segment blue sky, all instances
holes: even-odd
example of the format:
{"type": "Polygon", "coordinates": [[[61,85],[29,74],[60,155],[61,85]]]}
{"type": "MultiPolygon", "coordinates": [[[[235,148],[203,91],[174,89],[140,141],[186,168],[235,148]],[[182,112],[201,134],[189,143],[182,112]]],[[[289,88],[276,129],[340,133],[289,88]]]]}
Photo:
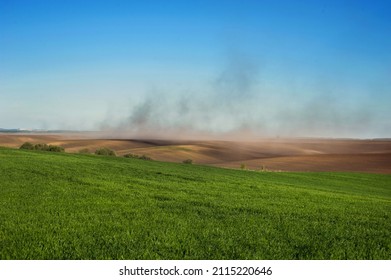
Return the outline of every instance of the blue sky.
{"type": "Polygon", "coordinates": [[[134,1],[0,1],[0,127],[9,128],[72,129],[89,130],[126,131],[131,135],[163,135],[169,133],[193,133],[217,135],[242,134],[270,136],[374,137],[390,137],[391,125],[391,1],[134,1]]]}

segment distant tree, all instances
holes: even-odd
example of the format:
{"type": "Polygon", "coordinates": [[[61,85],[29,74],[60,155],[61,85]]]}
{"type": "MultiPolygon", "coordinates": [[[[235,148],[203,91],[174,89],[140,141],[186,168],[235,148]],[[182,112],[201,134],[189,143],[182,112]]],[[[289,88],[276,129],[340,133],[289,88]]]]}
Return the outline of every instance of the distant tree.
{"type": "Polygon", "coordinates": [[[34,150],[34,146],[33,144],[29,142],[25,142],[25,143],[21,145],[19,149],[34,150]]]}
{"type": "Polygon", "coordinates": [[[185,164],[192,164],[193,162],[193,160],[191,159],[187,159],[182,162],[185,164]]]}
{"type": "Polygon", "coordinates": [[[243,170],[247,169],[247,168],[246,164],[242,163],[240,166],[241,169],[243,170]]]}
{"type": "Polygon", "coordinates": [[[106,148],[100,148],[95,151],[96,156],[97,155],[110,156],[116,156],[115,150],[114,152],[113,150],[106,148]]]}

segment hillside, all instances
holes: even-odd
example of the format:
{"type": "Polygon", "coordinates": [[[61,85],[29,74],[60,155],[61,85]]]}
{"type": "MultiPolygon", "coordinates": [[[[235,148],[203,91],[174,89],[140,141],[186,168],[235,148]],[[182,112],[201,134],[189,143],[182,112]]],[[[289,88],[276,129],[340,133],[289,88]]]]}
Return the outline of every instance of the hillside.
{"type": "Polygon", "coordinates": [[[391,174],[391,139],[370,140],[348,139],[323,139],[297,138],[285,139],[281,138],[261,139],[252,142],[207,140],[172,140],[142,139],[112,139],[105,135],[90,133],[82,133],[66,134],[62,133],[52,134],[41,133],[37,134],[12,134],[0,133],[0,146],[18,148],[25,142],[50,144],[63,146],[66,152],[75,153],[82,149],[88,149],[92,152],[101,147],[105,147],[115,150],[118,155],[122,155],[130,153],[141,155],[146,155],[160,161],[175,162],[181,162],[186,159],[190,159],[199,164],[239,169],[242,164],[253,170],[265,169],[277,171],[284,171],[349,172],[358,172],[391,174]]]}
{"type": "Polygon", "coordinates": [[[379,174],[345,173],[311,173],[261,172],[225,169],[213,167],[123,158],[19,150],[0,148],[0,259],[391,259],[391,176],[379,174]]]}

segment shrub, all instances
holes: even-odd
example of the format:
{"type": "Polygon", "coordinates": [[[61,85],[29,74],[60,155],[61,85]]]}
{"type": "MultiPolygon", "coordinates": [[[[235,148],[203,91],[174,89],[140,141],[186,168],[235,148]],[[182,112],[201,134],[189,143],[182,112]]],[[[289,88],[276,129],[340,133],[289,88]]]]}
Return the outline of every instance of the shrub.
{"type": "Polygon", "coordinates": [[[130,153],[123,156],[127,158],[132,158],[146,160],[152,160],[152,158],[145,155],[145,154],[141,156],[140,156],[136,154],[132,154],[130,153]]]}
{"type": "Polygon", "coordinates": [[[19,149],[34,150],[34,146],[33,144],[29,142],[25,142],[25,143],[21,145],[19,149]]]}
{"type": "Polygon", "coordinates": [[[41,144],[41,143],[33,145],[33,144],[29,142],[25,142],[20,148],[20,149],[35,150],[45,151],[58,152],[64,152],[64,148],[60,146],[53,145],[41,144]]]}
{"type": "Polygon", "coordinates": [[[241,169],[244,170],[247,168],[246,164],[242,163],[240,166],[241,169]]]}
{"type": "Polygon", "coordinates": [[[185,164],[192,164],[193,162],[193,160],[191,159],[187,159],[182,162],[185,164]]]}
{"type": "Polygon", "coordinates": [[[34,150],[37,150],[46,151],[50,148],[49,147],[47,144],[43,144],[39,143],[40,144],[35,144],[34,146],[34,150]]]}
{"type": "Polygon", "coordinates": [[[64,148],[60,146],[53,145],[49,145],[47,149],[47,151],[56,152],[64,152],[64,148]]]}
{"type": "Polygon", "coordinates": [[[113,150],[106,148],[100,148],[95,151],[96,156],[97,155],[110,156],[116,156],[115,150],[114,152],[113,150]]]}
{"type": "Polygon", "coordinates": [[[130,154],[125,154],[124,157],[127,158],[137,158],[138,160],[139,156],[138,155],[129,153],[130,154]]]}
{"type": "Polygon", "coordinates": [[[145,154],[140,157],[139,158],[139,159],[146,160],[152,160],[152,158],[147,156],[145,154]]]}

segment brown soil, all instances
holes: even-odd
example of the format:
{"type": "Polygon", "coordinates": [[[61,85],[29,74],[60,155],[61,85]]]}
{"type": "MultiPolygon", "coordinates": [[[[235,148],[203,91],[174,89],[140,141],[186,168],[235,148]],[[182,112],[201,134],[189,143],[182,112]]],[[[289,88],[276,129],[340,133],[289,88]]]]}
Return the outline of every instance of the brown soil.
{"type": "Polygon", "coordinates": [[[191,159],[196,163],[232,168],[239,168],[244,163],[247,168],[258,170],[262,169],[278,171],[343,171],[385,173],[391,174],[391,140],[386,139],[382,140],[323,139],[264,139],[254,142],[225,141],[147,140],[112,139],[99,139],[96,135],[86,134],[11,134],[5,133],[0,135],[0,146],[17,148],[25,142],[59,145],[65,148],[66,152],[75,153],[82,149],[87,148],[93,153],[97,148],[106,147],[115,150],[119,156],[130,153],[149,156],[156,160],[175,162],[181,162],[186,159],[191,159]]]}

